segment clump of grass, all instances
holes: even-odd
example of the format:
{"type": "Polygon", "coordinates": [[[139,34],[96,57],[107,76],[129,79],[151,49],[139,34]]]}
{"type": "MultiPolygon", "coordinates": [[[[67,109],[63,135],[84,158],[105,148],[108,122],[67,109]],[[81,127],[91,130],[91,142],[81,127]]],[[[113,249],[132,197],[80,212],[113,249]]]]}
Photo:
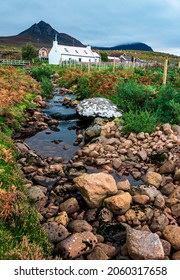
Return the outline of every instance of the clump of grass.
{"type": "Polygon", "coordinates": [[[16,162],[17,154],[13,143],[10,137],[1,132],[0,133],[0,245],[0,259],[30,259],[34,257],[41,258],[48,258],[51,253],[51,246],[44,228],[41,225],[36,211],[30,203],[24,185],[23,178],[16,162]],[[28,246],[26,254],[25,252],[25,245],[27,245],[27,239],[28,241],[28,246]]]}
{"type": "Polygon", "coordinates": [[[156,113],[153,113],[149,111],[145,110],[141,111],[138,110],[134,111],[130,111],[124,114],[123,117],[124,122],[123,127],[123,129],[126,134],[130,134],[132,132],[138,133],[143,132],[147,132],[151,133],[155,131],[158,124],[158,121],[156,113]]]}

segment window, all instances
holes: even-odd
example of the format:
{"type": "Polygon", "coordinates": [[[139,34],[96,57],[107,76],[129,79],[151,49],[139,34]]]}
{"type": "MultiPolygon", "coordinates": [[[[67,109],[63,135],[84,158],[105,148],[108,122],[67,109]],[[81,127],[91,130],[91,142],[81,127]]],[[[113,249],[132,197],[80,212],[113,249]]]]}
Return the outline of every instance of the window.
{"type": "Polygon", "coordinates": [[[81,60],[83,59],[79,58],[79,62],[83,61],[81,60]]]}
{"type": "Polygon", "coordinates": [[[65,48],[63,49],[67,52],[69,52],[67,48],[65,48]]]}
{"type": "Polygon", "coordinates": [[[79,53],[77,52],[79,51],[75,50],[76,53],[79,53]]]}
{"type": "Polygon", "coordinates": [[[84,50],[85,54],[88,54],[86,50],[84,50]]]}

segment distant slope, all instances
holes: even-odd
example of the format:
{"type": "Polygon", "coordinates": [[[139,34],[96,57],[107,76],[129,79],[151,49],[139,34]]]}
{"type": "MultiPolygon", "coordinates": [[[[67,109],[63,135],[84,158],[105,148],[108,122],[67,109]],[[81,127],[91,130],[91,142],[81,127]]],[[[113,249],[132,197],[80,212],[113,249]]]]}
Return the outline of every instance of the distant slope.
{"type": "Polygon", "coordinates": [[[102,50],[134,50],[147,51],[151,51],[152,53],[153,49],[151,47],[144,43],[138,42],[137,43],[125,44],[119,45],[112,47],[93,47],[93,49],[102,50]]]}
{"type": "Polygon", "coordinates": [[[81,42],[69,35],[64,33],[60,33],[54,29],[47,23],[43,22],[45,21],[41,21],[38,23],[33,24],[30,28],[29,28],[25,30],[17,35],[14,36],[0,37],[0,45],[22,46],[30,42],[34,45],[38,47],[42,47],[43,46],[48,48],[52,48],[52,43],[55,37],[55,35],[57,35],[58,43],[64,45],[84,46],[81,42]]]}

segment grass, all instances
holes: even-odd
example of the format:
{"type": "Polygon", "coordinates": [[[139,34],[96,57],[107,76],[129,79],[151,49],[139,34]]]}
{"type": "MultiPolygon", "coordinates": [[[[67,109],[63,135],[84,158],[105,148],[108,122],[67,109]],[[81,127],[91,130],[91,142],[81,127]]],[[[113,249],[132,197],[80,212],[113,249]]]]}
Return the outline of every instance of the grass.
{"type": "Polygon", "coordinates": [[[17,154],[13,143],[9,136],[6,136],[4,133],[0,132],[0,245],[0,259],[13,259],[24,258],[23,254],[25,241],[28,242],[28,246],[36,249],[34,253],[29,249],[29,255],[26,255],[27,259],[35,258],[35,254],[45,258],[49,256],[51,251],[51,247],[44,229],[41,226],[38,218],[38,214],[29,201],[24,184],[23,177],[16,162],[17,154]]]}
{"type": "Polygon", "coordinates": [[[18,154],[11,137],[14,130],[19,127],[24,119],[24,109],[35,106],[33,99],[36,95],[41,93],[41,89],[38,83],[23,71],[17,68],[0,66],[0,89],[1,93],[0,106],[0,246],[0,260],[9,259],[46,259],[50,258],[51,252],[51,246],[44,228],[41,225],[36,211],[33,207],[32,201],[30,201],[24,184],[23,175],[17,164],[18,154]]]}

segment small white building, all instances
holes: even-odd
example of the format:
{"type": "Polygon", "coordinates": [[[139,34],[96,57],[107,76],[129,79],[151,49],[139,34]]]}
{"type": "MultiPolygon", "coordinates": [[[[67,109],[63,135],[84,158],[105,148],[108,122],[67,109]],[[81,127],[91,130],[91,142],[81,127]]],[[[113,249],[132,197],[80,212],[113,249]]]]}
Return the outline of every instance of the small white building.
{"type": "Polygon", "coordinates": [[[65,61],[68,62],[74,61],[79,63],[83,62],[88,63],[86,62],[97,63],[100,61],[100,55],[97,53],[92,51],[90,46],[84,47],[69,46],[63,45],[58,45],[57,39],[56,38],[54,42],[53,40],[53,45],[49,53],[49,57],[48,55],[49,60],[49,64],[53,64],[58,65],[65,61]]]}
{"type": "Polygon", "coordinates": [[[48,58],[48,50],[46,48],[42,47],[39,51],[39,54],[38,55],[40,60],[47,60],[48,58]]]}

